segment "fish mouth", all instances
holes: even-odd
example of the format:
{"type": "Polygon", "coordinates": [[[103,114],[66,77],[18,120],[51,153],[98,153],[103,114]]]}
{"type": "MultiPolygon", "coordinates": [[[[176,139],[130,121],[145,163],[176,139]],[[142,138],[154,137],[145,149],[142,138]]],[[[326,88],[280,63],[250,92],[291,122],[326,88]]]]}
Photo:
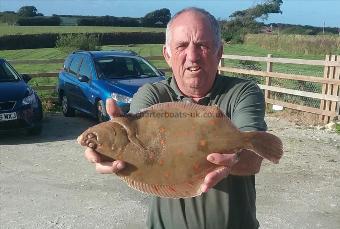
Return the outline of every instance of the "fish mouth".
{"type": "Polygon", "coordinates": [[[98,144],[98,137],[96,133],[92,132],[90,133],[85,133],[81,135],[77,138],[77,142],[81,145],[84,146],[86,146],[95,150],[97,148],[98,144]]]}

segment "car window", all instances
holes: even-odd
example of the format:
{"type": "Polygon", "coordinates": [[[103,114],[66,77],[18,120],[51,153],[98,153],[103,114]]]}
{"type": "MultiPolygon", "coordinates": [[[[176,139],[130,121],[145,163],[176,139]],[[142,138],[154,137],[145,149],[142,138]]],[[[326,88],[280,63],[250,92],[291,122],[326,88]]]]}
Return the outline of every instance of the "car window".
{"type": "Polygon", "coordinates": [[[73,75],[77,75],[79,68],[79,66],[82,60],[82,56],[78,55],[76,55],[72,60],[71,64],[70,65],[70,73],[75,74],[73,75]]]}
{"type": "Polygon", "coordinates": [[[137,59],[128,57],[104,57],[106,58],[95,59],[95,66],[99,76],[99,78],[119,78],[140,77],[157,76],[157,73],[152,69],[153,68],[141,59],[137,59]]]}
{"type": "Polygon", "coordinates": [[[79,70],[79,75],[87,76],[90,80],[92,78],[91,69],[91,63],[89,59],[88,58],[84,58],[79,70]]]}
{"type": "Polygon", "coordinates": [[[158,76],[158,73],[156,73],[156,69],[154,69],[154,67],[146,61],[141,58],[138,58],[134,59],[135,63],[134,63],[136,67],[134,68],[138,69],[139,73],[140,76],[145,77],[149,77],[158,76]]]}
{"type": "Polygon", "coordinates": [[[0,81],[4,82],[5,81],[15,81],[20,80],[20,78],[11,66],[5,62],[2,62],[0,65],[0,81]]]}
{"type": "Polygon", "coordinates": [[[63,66],[64,68],[64,70],[69,71],[71,61],[74,59],[72,58],[76,55],[69,55],[66,59],[63,66]]]}

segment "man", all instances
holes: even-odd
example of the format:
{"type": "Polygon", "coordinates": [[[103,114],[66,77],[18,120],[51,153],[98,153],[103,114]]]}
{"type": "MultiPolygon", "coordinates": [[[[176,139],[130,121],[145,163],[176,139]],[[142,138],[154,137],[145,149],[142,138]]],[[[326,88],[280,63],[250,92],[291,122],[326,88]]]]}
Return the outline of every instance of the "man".
{"type": "MultiPolygon", "coordinates": [[[[168,24],[166,32],[166,43],[162,50],[166,61],[173,71],[173,77],[158,83],[145,85],[136,93],[131,104],[130,112],[135,113],[156,103],[172,101],[184,101],[207,105],[218,105],[225,114],[230,117],[234,124],[243,131],[258,130],[266,130],[266,125],[264,121],[264,99],[260,90],[254,83],[236,78],[217,75],[218,64],[223,51],[218,23],[214,17],[204,10],[196,8],[187,8],[176,14],[168,24]]],[[[204,193],[199,197],[182,199],[153,198],[147,223],[149,228],[174,228],[178,229],[187,228],[243,228],[250,229],[260,227],[256,219],[255,198],[255,181],[254,174],[259,171],[262,159],[252,152],[245,150],[240,152],[229,154],[211,153],[207,158],[210,162],[225,166],[221,169],[207,174],[201,189],[204,193]]],[[[114,173],[124,168],[124,161],[106,162],[95,152],[89,148],[85,152],[85,157],[90,161],[95,163],[97,171],[101,173],[114,173]]],[[[107,112],[112,116],[122,115],[113,100],[107,100],[107,112]]]]}

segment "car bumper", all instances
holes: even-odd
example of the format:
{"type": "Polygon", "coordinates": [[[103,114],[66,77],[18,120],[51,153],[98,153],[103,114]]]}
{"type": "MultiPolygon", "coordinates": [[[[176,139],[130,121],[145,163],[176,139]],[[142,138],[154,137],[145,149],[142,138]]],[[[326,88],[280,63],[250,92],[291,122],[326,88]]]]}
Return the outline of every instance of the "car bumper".
{"type": "Polygon", "coordinates": [[[33,128],[38,125],[40,125],[40,122],[42,118],[41,108],[34,109],[29,105],[25,105],[27,106],[23,106],[16,110],[8,111],[0,111],[0,113],[9,113],[16,112],[17,119],[13,120],[4,120],[0,121],[0,131],[14,130],[17,129],[26,129],[33,128]]]}

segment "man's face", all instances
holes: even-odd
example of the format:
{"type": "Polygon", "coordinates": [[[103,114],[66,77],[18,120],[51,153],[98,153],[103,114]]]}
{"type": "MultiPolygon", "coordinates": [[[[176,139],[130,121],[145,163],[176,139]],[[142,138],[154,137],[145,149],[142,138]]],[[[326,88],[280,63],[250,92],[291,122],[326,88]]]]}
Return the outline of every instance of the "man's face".
{"type": "Polygon", "coordinates": [[[214,44],[213,31],[209,22],[201,13],[193,12],[188,11],[180,15],[174,20],[170,29],[171,33],[171,39],[168,47],[164,46],[163,49],[163,54],[167,62],[172,69],[178,86],[182,93],[193,98],[200,98],[205,96],[209,91],[212,88],[216,75],[218,64],[222,54],[222,46],[217,49],[214,44]],[[170,52],[166,49],[170,48],[170,52]]]}

